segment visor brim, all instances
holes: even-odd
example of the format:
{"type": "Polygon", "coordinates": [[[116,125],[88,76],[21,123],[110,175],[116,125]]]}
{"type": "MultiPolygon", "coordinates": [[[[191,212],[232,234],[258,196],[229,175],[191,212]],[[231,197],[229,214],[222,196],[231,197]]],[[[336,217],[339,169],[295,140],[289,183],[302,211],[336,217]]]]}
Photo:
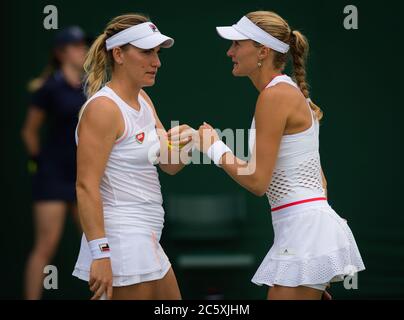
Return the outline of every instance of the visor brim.
{"type": "Polygon", "coordinates": [[[219,35],[223,38],[229,40],[245,40],[249,39],[248,37],[241,33],[231,26],[227,26],[225,27],[216,27],[216,29],[219,35]]]}
{"type": "Polygon", "coordinates": [[[141,49],[151,49],[160,46],[164,48],[168,48],[172,47],[174,43],[173,39],[164,35],[160,33],[154,33],[154,34],[147,37],[130,42],[130,44],[141,49]]]}

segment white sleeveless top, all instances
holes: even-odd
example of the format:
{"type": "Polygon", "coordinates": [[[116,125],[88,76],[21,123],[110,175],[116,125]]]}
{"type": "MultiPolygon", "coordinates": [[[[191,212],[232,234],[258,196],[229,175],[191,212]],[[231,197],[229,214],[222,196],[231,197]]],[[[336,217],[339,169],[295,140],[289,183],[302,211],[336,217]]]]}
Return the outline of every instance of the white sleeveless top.
{"type": "MultiPolygon", "coordinates": [[[[162,193],[157,170],[154,164],[159,154],[160,144],[156,130],[156,121],[152,110],[144,98],[139,94],[140,111],[136,110],[123,101],[110,87],[104,86],[85,103],[84,108],[95,98],[104,96],[114,101],[121,111],[125,125],[124,133],[115,143],[109,157],[100,186],[103,204],[105,225],[116,222],[122,224],[143,227],[157,231],[161,231],[164,223],[164,211],[162,207],[162,193]]],[[[78,145],[77,127],[76,132],[76,142],[78,145]]]]}
{"type": "MultiPolygon", "coordinates": [[[[272,208],[295,201],[303,200],[308,198],[325,197],[325,190],[323,189],[322,182],[320,159],[319,150],[319,123],[315,116],[308,103],[312,116],[312,126],[305,131],[294,134],[286,135],[282,137],[275,167],[272,174],[271,182],[266,193],[269,202],[272,208]]],[[[295,82],[288,75],[282,75],[274,78],[266,87],[267,88],[274,86],[281,82],[287,83],[300,90],[295,82]]],[[[251,155],[255,142],[255,120],[253,117],[249,139],[249,147],[251,155]]]]}

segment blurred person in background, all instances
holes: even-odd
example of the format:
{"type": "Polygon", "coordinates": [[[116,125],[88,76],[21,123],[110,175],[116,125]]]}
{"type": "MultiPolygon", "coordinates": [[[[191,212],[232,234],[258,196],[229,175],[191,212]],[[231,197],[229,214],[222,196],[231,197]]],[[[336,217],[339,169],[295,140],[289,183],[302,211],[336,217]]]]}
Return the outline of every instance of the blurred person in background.
{"type": "Polygon", "coordinates": [[[29,156],[29,170],[32,175],[32,192],[35,230],[35,243],[26,265],[24,294],[26,299],[40,299],[42,295],[44,268],[52,259],[58,246],[64,226],[66,212],[70,209],[77,224],[77,210],[75,189],[76,171],[76,150],[74,138],[74,133],[79,111],[86,99],[82,87],[83,66],[87,49],[87,39],[83,31],[77,26],[72,26],[59,31],[55,36],[49,63],[40,76],[29,83],[28,88],[32,95],[31,100],[22,130],[22,138],[29,156]],[[40,130],[46,122],[48,128],[45,141],[40,140],[40,130]]]}

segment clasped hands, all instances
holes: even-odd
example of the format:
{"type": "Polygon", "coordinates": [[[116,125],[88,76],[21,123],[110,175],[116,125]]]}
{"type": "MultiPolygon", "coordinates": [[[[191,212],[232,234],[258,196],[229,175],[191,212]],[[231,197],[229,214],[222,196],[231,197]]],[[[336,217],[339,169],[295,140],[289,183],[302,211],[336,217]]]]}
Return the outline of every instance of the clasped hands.
{"type": "Polygon", "coordinates": [[[168,142],[169,148],[177,150],[184,148],[190,149],[194,147],[200,151],[200,152],[207,153],[207,151],[211,145],[220,139],[215,129],[210,125],[205,122],[199,127],[198,131],[189,126],[185,124],[174,127],[170,129],[167,133],[168,142]]]}

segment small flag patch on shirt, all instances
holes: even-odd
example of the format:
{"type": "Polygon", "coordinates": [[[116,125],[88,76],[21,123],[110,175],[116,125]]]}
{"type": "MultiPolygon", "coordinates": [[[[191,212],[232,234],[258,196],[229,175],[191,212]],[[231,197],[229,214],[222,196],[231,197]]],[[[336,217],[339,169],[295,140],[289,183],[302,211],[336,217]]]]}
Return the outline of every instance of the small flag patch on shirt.
{"type": "Polygon", "coordinates": [[[145,135],[144,132],[142,132],[138,134],[134,137],[136,137],[136,141],[139,143],[143,143],[145,135]]]}

